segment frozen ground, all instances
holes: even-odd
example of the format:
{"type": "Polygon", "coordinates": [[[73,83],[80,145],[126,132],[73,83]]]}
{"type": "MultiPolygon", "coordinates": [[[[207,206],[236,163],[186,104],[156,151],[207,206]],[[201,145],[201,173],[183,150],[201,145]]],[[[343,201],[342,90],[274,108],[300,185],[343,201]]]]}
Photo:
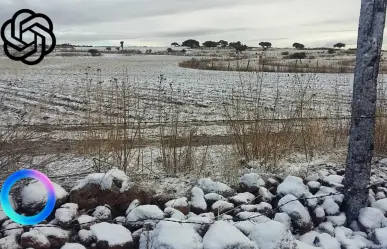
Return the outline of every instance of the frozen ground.
{"type": "MultiPolygon", "coordinates": [[[[124,80],[130,96],[127,103],[130,122],[135,129],[138,118],[143,119],[142,132],[148,147],[141,152],[141,167],[135,169],[136,174],[160,173],[160,169],[155,162],[160,153],[160,149],[158,145],[160,121],[168,127],[171,121],[178,114],[180,132],[187,134],[193,130],[199,138],[196,145],[205,145],[201,141],[209,141],[208,135],[212,136],[209,149],[204,146],[194,149],[199,158],[195,165],[202,166],[205,157],[205,171],[194,173],[202,176],[208,172],[228,172],[227,167],[238,162],[231,161],[226,155],[232,156],[228,126],[224,121],[228,119],[225,110],[232,107],[235,113],[236,99],[248,104],[253,109],[261,89],[261,104],[269,110],[275,105],[275,98],[279,95],[277,108],[283,109],[277,113],[283,113],[299,104],[300,92],[305,91],[304,98],[313,100],[308,108],[313,109],[315,115],[321,116],[332,115],[348,115],[352,84],[352,74],[286,74],[266,73],[262,74],[195,70],[178,67],[178,63],[185,58],[178,56],[143,55],[137,56],[125,56],[114,54],[105,54],[101,57],[68,57],[48,56],[39,65],[27,66],[0,56],[0,124],[5,125],[15,121],[19,117],[25,115],[29,131],[48,134],[52,140],[61,140],[61,146],[50,144],[43,146],[39,153],[48,154],[53,147],[59,152],[64,152],[66,148],[63,144],[71,141],[84,139],[88,130],[84,125],[92,118],[95,123],[103,112],[102,123],[111,118],[116,118],[111,113],[120,113],[119,108],[112,103],[109,91],[114,90],[114,84],[120,85],[124,80]],[[241,91],[247,95],[240,95],[241,91]]],[[[306,169],[303,156],[295,156],[287,159],[295,162],[283,162],[284,167],[294,173],[293,167],[287,167],[288,163],[294,164],[298,171],[306,169]]],[[[240,115],[247,106],[241,105],[236,113],[240,115]]]]}
{"type": "MultiPolygon", "coordinates": [[[[113,79],[128,79],[129,83],[137,92],[134,98],[140,100],[140,109],[145,111],[144,119],[148,122],[158,121],[159,117],[160,105],[171,110],[177,107],[180,121],[201,121],[222,120],[226,119],[224,110],[236,95],[236,91],[241,89],[241,82],[245,88],[250,87],[247,91],[256,97],[259,87],[258,82],[262,82],[262,102],[269,108],[274,105],[274,100],[278,88],[282,108],[288,108],[291,103],[295,101],[295,94],[306,86],[308,94],[314,96],[314,104],[320,108],[330,108],[332,102],[327,100],[337,99],[342,102],[341,109],[345,114],[348,110],[348,102],[351,95],[352,75],[348,74],[298,75],[265,73],[259,78],[253,73],[202,71],[180,68],[176,65],[183,59],[178,56],[125,56],[105,55],[99,58],[85,57],[72,57],[68,58],[48,57],[40,64],[32,67],[0,57],[0,89],[2,117],[4,119],[10,116],[16,116],[27,110],[34,113],[31,123],[36,124],[74,124],[85,123],[86,116],[85,111],[86,103],[87,79],[92,79],[91,87],[95,90],[101,74],[102,89],[106,89],[113,79]],[[159,78],[160,74],[164,76],[160,89],[159,78]]],[[[96,108],[91,100],[91,108],[96,108]]],[[[322,113],[327,110],[317,110],[322,113]]]]}

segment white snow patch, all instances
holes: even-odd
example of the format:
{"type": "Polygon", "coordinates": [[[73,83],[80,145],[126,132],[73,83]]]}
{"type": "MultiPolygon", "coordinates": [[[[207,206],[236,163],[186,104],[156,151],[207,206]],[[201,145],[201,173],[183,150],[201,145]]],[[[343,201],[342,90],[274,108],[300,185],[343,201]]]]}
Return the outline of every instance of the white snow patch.
{"type": "Polygon", "coordinates": [[[293,176],[289,176],[285,178],[285,180],[278,186],[277,191],[277,193],[282,195],[284,196],[290,194],[298,198],[302,197],[305,193],[309,192],[308,188],[305,186],[302,179],[298,177],[293,176]]]}
{"type": "Polygon", "coordinates": [[[78,243],[67,243],[62,247],[60,248],[63,249],[85,249],[87,248],[82,245],[78,243]]]}
{"type": "Polygon", "coordinates": [[[127,215],[127,220],[130,221],[149,220],[159,220],[164,218],[164,213],[158,206],[154,205],[142,205],[137,207],[127,215]]]}
{"type": "Polygon", "coordinates": [[[323,203],[322,206],[323,207],[326,214],[331,216],[339,214],[340,210],[340,208],[338,204],[336,203],[332,197],[328,197],[330,198],[326,198],[323,203]]]}
{"type": "Polygon", "coordinates": [[[387,227],[383,228],[381,228],[375,229],[375,234],[374,232],[375,239],[378,243],[378,244],[383,246],[387,246],[387,227]]]}
{"type": "Polygon", "coordinates": [[[380,200],[379,200],[373,203],[372,206],[373,208],[377,208],[381,210],[382,212],[386,214],[387,212],[387,199],[382,199],[380,200]]]}
{"type": "Polygon", "coordinates": [[[230,198],[230,200],[236,203],[241,204],[247,204],[252,202],[255,198],[256,197],[252,194],[248,192],[244,192],[246,193],[240,193],[230,198]]]}
{"type": "Polygon", "coordinates": [[[256,173],[250,173],[243,175],[240,179],[240,184],[242,184],[247,187],[252,188],[250,187],[254,187],[258,188],[262,186],[265,186],[265,181],[256,173]]]}
{"type": "Polygon", "coordinates": [[[382,227],[381,226],[381,225],[383,218],[385,218],[383,213],[380,209],[367,207],[360,210],[359,217],[358,219],[361,225],[367,229],[371,229],[371,230],[382,227]]]}
{"type": "Polygon", "coordinates": [[[176,200],[171,200],[166,203],[165,202],[165,207],[177,208],[178,207],[187,207],[188,205],[188,201],[186,197],[181,197],[183,198],[174,199],[176,200]]]}
{"type": "Polygon", "coordinates": [[[90,184],[95,184],[100,186],[101,190],[106,190],[111,189],[111,188],[113,184],[113,180],[116,179],[122,182],[122,184],[120,190],[121,193],[128,189],[131,185],[130,179],[129,178],[124,172],[117,169],[118,168],[114,168],[105,173],[96,173],[90,174],[85,178],[79,181],[78,185],[73,188],[72,191],[81,189],[90,184]]]}
{"type": "Polygon", "coordinates": [[[109,245],[110,246],[114,246],[123,245],[127,243],[133,242],[132,236],[130,231],[124,227],[120,225],[103,222],[103,223],[96,224],[90,227],[90,229],[95,237],[96,237],[98,241],[107,241],[109,245]]]}
{"type": "Polygon", "coordinates": [[[223,221],[217,221],[211,226],[209,230],[204,237],[203,240],[204,249],[218,249],[233,248],[254,249],[258,249],[255,244],[251,241],[240,231],[234,226],[227,222],[223,221]]]}
{"type": "MultiPolygon", "coordinates": [[[[149,235],[152,241],[150,249],[159,249],[163,248],[176,249],[203,249],[202,239],[192,226],[188,224],[181,224],[173,222],[161,221],[155,228],[149,235]]],[[[146,247],[146,231],[141,235],[140,242],[140,249],[144,249],[148,247],[146,247]]]]}
{"type": "Polygon", "coordinates": [[[321,234],[317,235],[317,243],[314,243],[319,247],[320,247],[324,249],[341,249],[341,246],[339,242],[333,237],[326,233],[321,234]]]}
{"type": "Polygon", "coordinates": [[[268,222],[256,225],[254,230],[250,233],[249,238],[254,242],[255,242],[259,249],[260,248],[271,249],[284,248],[293,249],[297,249],[293,235],[290,232],[285,225],[279,222],[275,221],[268,221],[268,222]]]}

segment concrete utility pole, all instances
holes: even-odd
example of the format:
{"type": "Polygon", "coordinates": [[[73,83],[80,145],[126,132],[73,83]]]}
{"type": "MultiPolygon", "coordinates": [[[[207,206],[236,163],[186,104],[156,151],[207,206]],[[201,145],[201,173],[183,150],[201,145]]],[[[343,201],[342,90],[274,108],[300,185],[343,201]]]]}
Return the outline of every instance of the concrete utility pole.
{"type": "Polygon", "coordinates": [[[387,0],[362,0],[358,34],[356,65],[353,90],[352,111],[352,119],[349,138],[349,142],[345,176],[345,204],[347,219],[349,224],[357,219],[359,214],[360,209],[366,207],[368,199],[371,168],[371,161],[373,156],[374,144],[374,135],[377,93],[377,82],[383,37],[386,15],[386,4],[387,0]]]}

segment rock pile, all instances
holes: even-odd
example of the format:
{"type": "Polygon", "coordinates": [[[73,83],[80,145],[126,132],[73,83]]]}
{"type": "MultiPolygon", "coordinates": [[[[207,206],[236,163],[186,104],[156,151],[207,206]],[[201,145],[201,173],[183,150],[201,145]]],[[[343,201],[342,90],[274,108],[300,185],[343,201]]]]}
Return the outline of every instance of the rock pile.
{"type": "MultiPolygon", "coordinates": [[[[88,248],[103,249],[155,249],[159,248],[178,249],[308,249],[316,248],[329,249],[343,249],[387,248],[387,175],[373,175],[368,207],[361,210],[358,220],[348,225],[343,208],[343,171],[330,169],[320,171],[303,179],[293,176],[288,176],[284,179],[276,178],[263,179],[256,172],[241,176],[239,189],[235,190],[223,183],[216,182],[209,178],[200,179],[186,196],[170,200],[161,205],[152,202],[148,192],[135,187],[123,173],[117,170],[105,183],[100,175],[90,175],[67,194],[60,190],[62,197],[58,199],[58,208],[47,223],[31,227],[23,227],[8,220],[0,211],[0,223],[2,232],[0,240],[0,249],[25,249],[29,248],[42,249],[84,249],[88,248]],[[92,194],[97,196],[88,204],[87,199],[92,194]]],[[[18,209],[26,210],[28,204],[35,208],[43,201],[32,202],[30,196],[28,201],[23,201],[18,209]]]]}

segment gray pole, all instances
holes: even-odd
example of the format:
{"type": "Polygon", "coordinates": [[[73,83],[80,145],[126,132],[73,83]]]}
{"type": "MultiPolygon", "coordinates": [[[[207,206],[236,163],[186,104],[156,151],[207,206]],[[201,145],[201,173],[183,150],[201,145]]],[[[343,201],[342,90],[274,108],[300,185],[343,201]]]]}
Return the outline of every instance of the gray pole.
{"type": "Polygon", "coordinates": [[[348,151],[345,176],[345,206],[347,218],[349,224],[357,219],[359,214],[360,209],[366,207],[369,193],[368,186],[370,182],[371,163],[374,147],[374,134],[377,92],[377,82],[385,22],[386,14],[386,0],[362,0],[358,34],[356,65],[353,90],[352,111],[352,118],[349,139],[348,151]]]}

